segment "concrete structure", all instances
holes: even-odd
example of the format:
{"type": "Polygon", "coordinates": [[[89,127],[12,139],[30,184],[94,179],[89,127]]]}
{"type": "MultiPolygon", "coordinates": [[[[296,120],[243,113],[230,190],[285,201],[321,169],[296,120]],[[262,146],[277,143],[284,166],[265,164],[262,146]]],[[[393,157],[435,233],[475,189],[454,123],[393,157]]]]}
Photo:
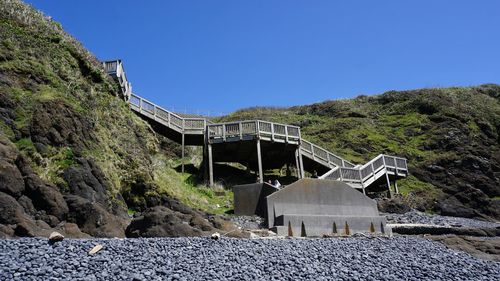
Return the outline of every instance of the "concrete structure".
{"type": "Polygon", "coordinates": [[[314,179],[302,179],[272,194],[267,197],[268,226],[279,235],[294,236],[320,236],[333,233],[349,235],[357,232],[370,233],[387,233],[385,217],[379,216],[376,202],[343,182],[337,181],[314,179]]]}
{"type": "Polygon", "coordinates": [[[279,190],[279,189],[267,183],[257,183],[253,184],[239,185],[233,187],[234,201],[234,215],[245,215],[249,216],[256,215],[260,216],[264,218],[267,217],[267,202],[266,197],[275,192],[279,190]]]}
{"type": "MultiPolygon", "coordinates": [[[[406,159],[387,155],[380,155],[363,165],[356,165],[336,155],[329,151],[302,138],[299,127],[295,126],[259,120],[250,120],[215,124],[206,118],[182,116],[167,110],[133,93],[131,85],[127,79],[121,60],[103,62],[104,69],[120,86],[123,98],[130,104],[130,108],[142,118],[148,121],[157,132],[181,144],[183,156],[185,145],[204,146],[203,155],[206,171],[207,184],[211,186],[217,181],[213,171],[213,162],[232,162],[239,163],[255,171],[259,178],[260,183],[264,182],[264,175],[266,170],[280,168],[286,165],[290,167],[295,165],[298,179],[305,177],[305,172],[313,173],[317,171],[321,179],[330,179],[346,182],[350,187],[364,191],[371,186],[381,183],[385,183],[390,194],[398,192],[396,180],[407,176],[408,171],[406,159]],[[394,190],[391,190],[391,179],[394,184],[394,190]]],[[[184,172],[184,159],[181,166],[184,172]]]]}

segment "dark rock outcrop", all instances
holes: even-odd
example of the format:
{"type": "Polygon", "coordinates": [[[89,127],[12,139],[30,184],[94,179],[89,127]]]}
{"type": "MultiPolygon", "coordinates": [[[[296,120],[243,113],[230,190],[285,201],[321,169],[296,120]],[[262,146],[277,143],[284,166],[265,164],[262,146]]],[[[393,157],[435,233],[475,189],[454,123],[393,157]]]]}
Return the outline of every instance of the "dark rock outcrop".
{"type": "Polygon", "coordinates": [[[427,238],[436,241],[440,242],[446,245],[447,247],[452,249],[466,252],[478,258],[500,262],[500,238],[490,239],[478,237],[474,237],[461,235],[442,235],[438,236],[427,236],[427,238]]]}
{"type": "Polygon", "coordinates": [[[387,199],[377,200],[377,204],[379,212],[388,213],[403,214],[409,212],[411,209],[408,205],[403,202],[400,198],[396,198],[392,199],[387,199]]]}
{"type": "Polygon", "coordinates": [[[208,235],[214,232],[231,232],[236,236],[242,235],[241,231],[237,230],[234,224],[218,216],[210,215],[200,211],[192,209],[178,201],[166,196],[162,196],[162,205],[148,208],[142,215],[134,219],[126,229],[126,233],[127,237],[170,237],[193,236],[199,236],[208,235]]]}
{"type": "Polygon", "coordinates": [[[92,159],[86,158],[78,158],[77,160],[78,166],[74,166],[67,168],[64,172],[64,178],[68,185],[70,193],[84,198],[92,202],[97,202],[104,205],[107,205],[107,187],[104,176],[92,159]]]}
{"type": "Polygon", "coordinates": [[[89,120],[78,113],[66,103],[57,100],[42,103],[35,109],[30,127],[30,134],[33,142],[60,147],[63,146],[68,146],[78,151],[91,146],[92,141],[96,140],[93,131],[93,127],[89,120]]]}
{"type": "Polygon", "coordinates": [[[75,223],[79,226],[82,231],[94,237],[125,237],[125,231],[128,221],[118,217],[110,213],[101,205],[81,197],[74,195],[66,195],[65,199],[69,207],[68,221],[75,223]]]}
{"type": "Polygon", "coordinates": [[[60,220],[64,220],[67,215],[69,210],[67,205],[62,195],[59,191],[58,188],[53,185],[48,184],[44,182],[34,174],[32,174],[25,177],[26,189],[26,193],[31,199],[34,205],[37,210],[44,210],[47,214],[52,215],[56,217],[60,220]]]}

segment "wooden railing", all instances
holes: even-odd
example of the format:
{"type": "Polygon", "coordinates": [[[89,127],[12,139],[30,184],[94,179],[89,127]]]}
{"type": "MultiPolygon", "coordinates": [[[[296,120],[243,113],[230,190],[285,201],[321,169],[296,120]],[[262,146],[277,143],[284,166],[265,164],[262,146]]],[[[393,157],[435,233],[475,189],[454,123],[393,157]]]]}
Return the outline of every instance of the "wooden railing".
{"type": "Polygon", "coordinates": [[[298,144],[300,141],[300,128],[295,126],[276,123],[258,120],[250,120],[248,121],[241,121],[222,123],[209,124],[207,128],[208,130],[208,137],[210,142],[240,140],[257,137],[266,140],[288,143],[294,143],[298,144]]]}
{"type": "Polygon", "coordinates": [[[408,173],[407,160],[403,158],[381,154],[362,166],[354,168],[340,167],[335,167],[320,177],[320,179],[324,179],[339,180],[352,183],[360,184],[362,188],[368,181],[372,182],[381,176],[388,172],[397,176],[406,176],[408,173]],[[385,173],[380,173],[383,169],[385,173]]]}
{"type": "Polygon", "coordinates": [[[344,159],[334,154],[319,146],[305,140],[301,138],[301,150],[302,154],[308,157],[329,167],[354,167],[355,165],[344,159]]]}
{"type": "Polygon", "coordinates": [[[158,106],[151,102],[132,93],[129,100],[129,103],[132,109],[154,119],[159,122],[168,127],[180,132],[203,134],[207,123],[207,120],[203,118],[184,118],[159,106],[158,106]]]}
{"type": "Polygon", "coordinates": [[[118,80],[118,84],[120,85],[120,90],[125,100],[129,100],[132,93],[132,86],[130,82],[128,80],[122,63],[121,60],[115,60],[111,61],[107,61],[103,62],[103,66],[106,73],[111,76],[118,80]]]}

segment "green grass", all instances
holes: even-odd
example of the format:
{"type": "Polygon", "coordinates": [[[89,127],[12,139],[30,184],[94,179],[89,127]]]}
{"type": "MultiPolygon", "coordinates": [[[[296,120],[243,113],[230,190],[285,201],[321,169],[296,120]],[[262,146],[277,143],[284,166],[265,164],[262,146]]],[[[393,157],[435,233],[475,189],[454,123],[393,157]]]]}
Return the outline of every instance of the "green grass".
{"type": "Polygon", "coordinates": [[[154,176],[155,182],[158,186],[158,193],[164,193],[179,200],[186,205],[207,211],[212,213],[221,214],[226,212],[232,209],[232,191],[225,191],[225,196],[218,196],[214,193],[218,190],[212,188],[208,188],[202,185],[194,185],[191,177],[193,176],[187,173],[182,174],[175,171],[170,165],[174,164],[161,156],[157,156],[156,160],[159,165],[156,166],[159,168],[154,171],[154,176]]]}
{"type": "Polygon", "coordinates": [[[399,190],[402,195],[407,195],[415,191],[425,191],[431,193],[433,193],[438,190],[438,188],[429,183],[424,182],[419,180],[410,174],[408,177],[400,180],[398,180],[398,186],[399,190]]]}

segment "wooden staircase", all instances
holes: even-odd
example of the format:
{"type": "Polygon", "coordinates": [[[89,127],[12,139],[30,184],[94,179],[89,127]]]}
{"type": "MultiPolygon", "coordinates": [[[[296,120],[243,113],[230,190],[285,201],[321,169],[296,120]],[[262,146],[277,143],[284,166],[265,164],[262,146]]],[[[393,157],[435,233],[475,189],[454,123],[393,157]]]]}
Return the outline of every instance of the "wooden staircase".
{"type": "MultiPolygon", "coordinates": [[[[121,60],[103,62],[104,70],[115,79],[120,87],[122,98],[128,102],[131,109],[144,119],[151,123],[166,136],[182,144],[184,149],[184,144],[204,146],[204,156],[208,157],[210,173],[210,184],[213,184],[213,169],[211,169],[213,160],[212,147],[234,146],[237,142],[236,154],[222,153],[217,157],[223,162],[238,158],[237,154],[242,145],[248,145],[252,141],[257,142],[257,147],[259,175],[263,175],[261,148],[261,141],[269,143],[268,148],[274,150],[282,150],[288,153],[294,150],[293,158],[298,171],[297,178],[305,178],[305,170],[314,174],[318,168],[328,171],[318,178],[328,180],[338,180],[348,183],[351,187],[365,191],[366,188],[385,176],[389,183],[389,176],[393,178],[404,177],[408,176],[407,160],[403,158],[385,155],[380,155],[363,165],[356,165],[315,144],[301,138],[300,127],[259,120],[250,120],[222,123],[214,123],[205,118],[197,118],[183,117],[173,112],[167,110],[133,93],[131,84],[127,79],[121,60]],[[315,165],[305,165],[305,159],[314,164],[315,165]]],[[[277,160],[277,165],[282,164],[277,160]]]]}

